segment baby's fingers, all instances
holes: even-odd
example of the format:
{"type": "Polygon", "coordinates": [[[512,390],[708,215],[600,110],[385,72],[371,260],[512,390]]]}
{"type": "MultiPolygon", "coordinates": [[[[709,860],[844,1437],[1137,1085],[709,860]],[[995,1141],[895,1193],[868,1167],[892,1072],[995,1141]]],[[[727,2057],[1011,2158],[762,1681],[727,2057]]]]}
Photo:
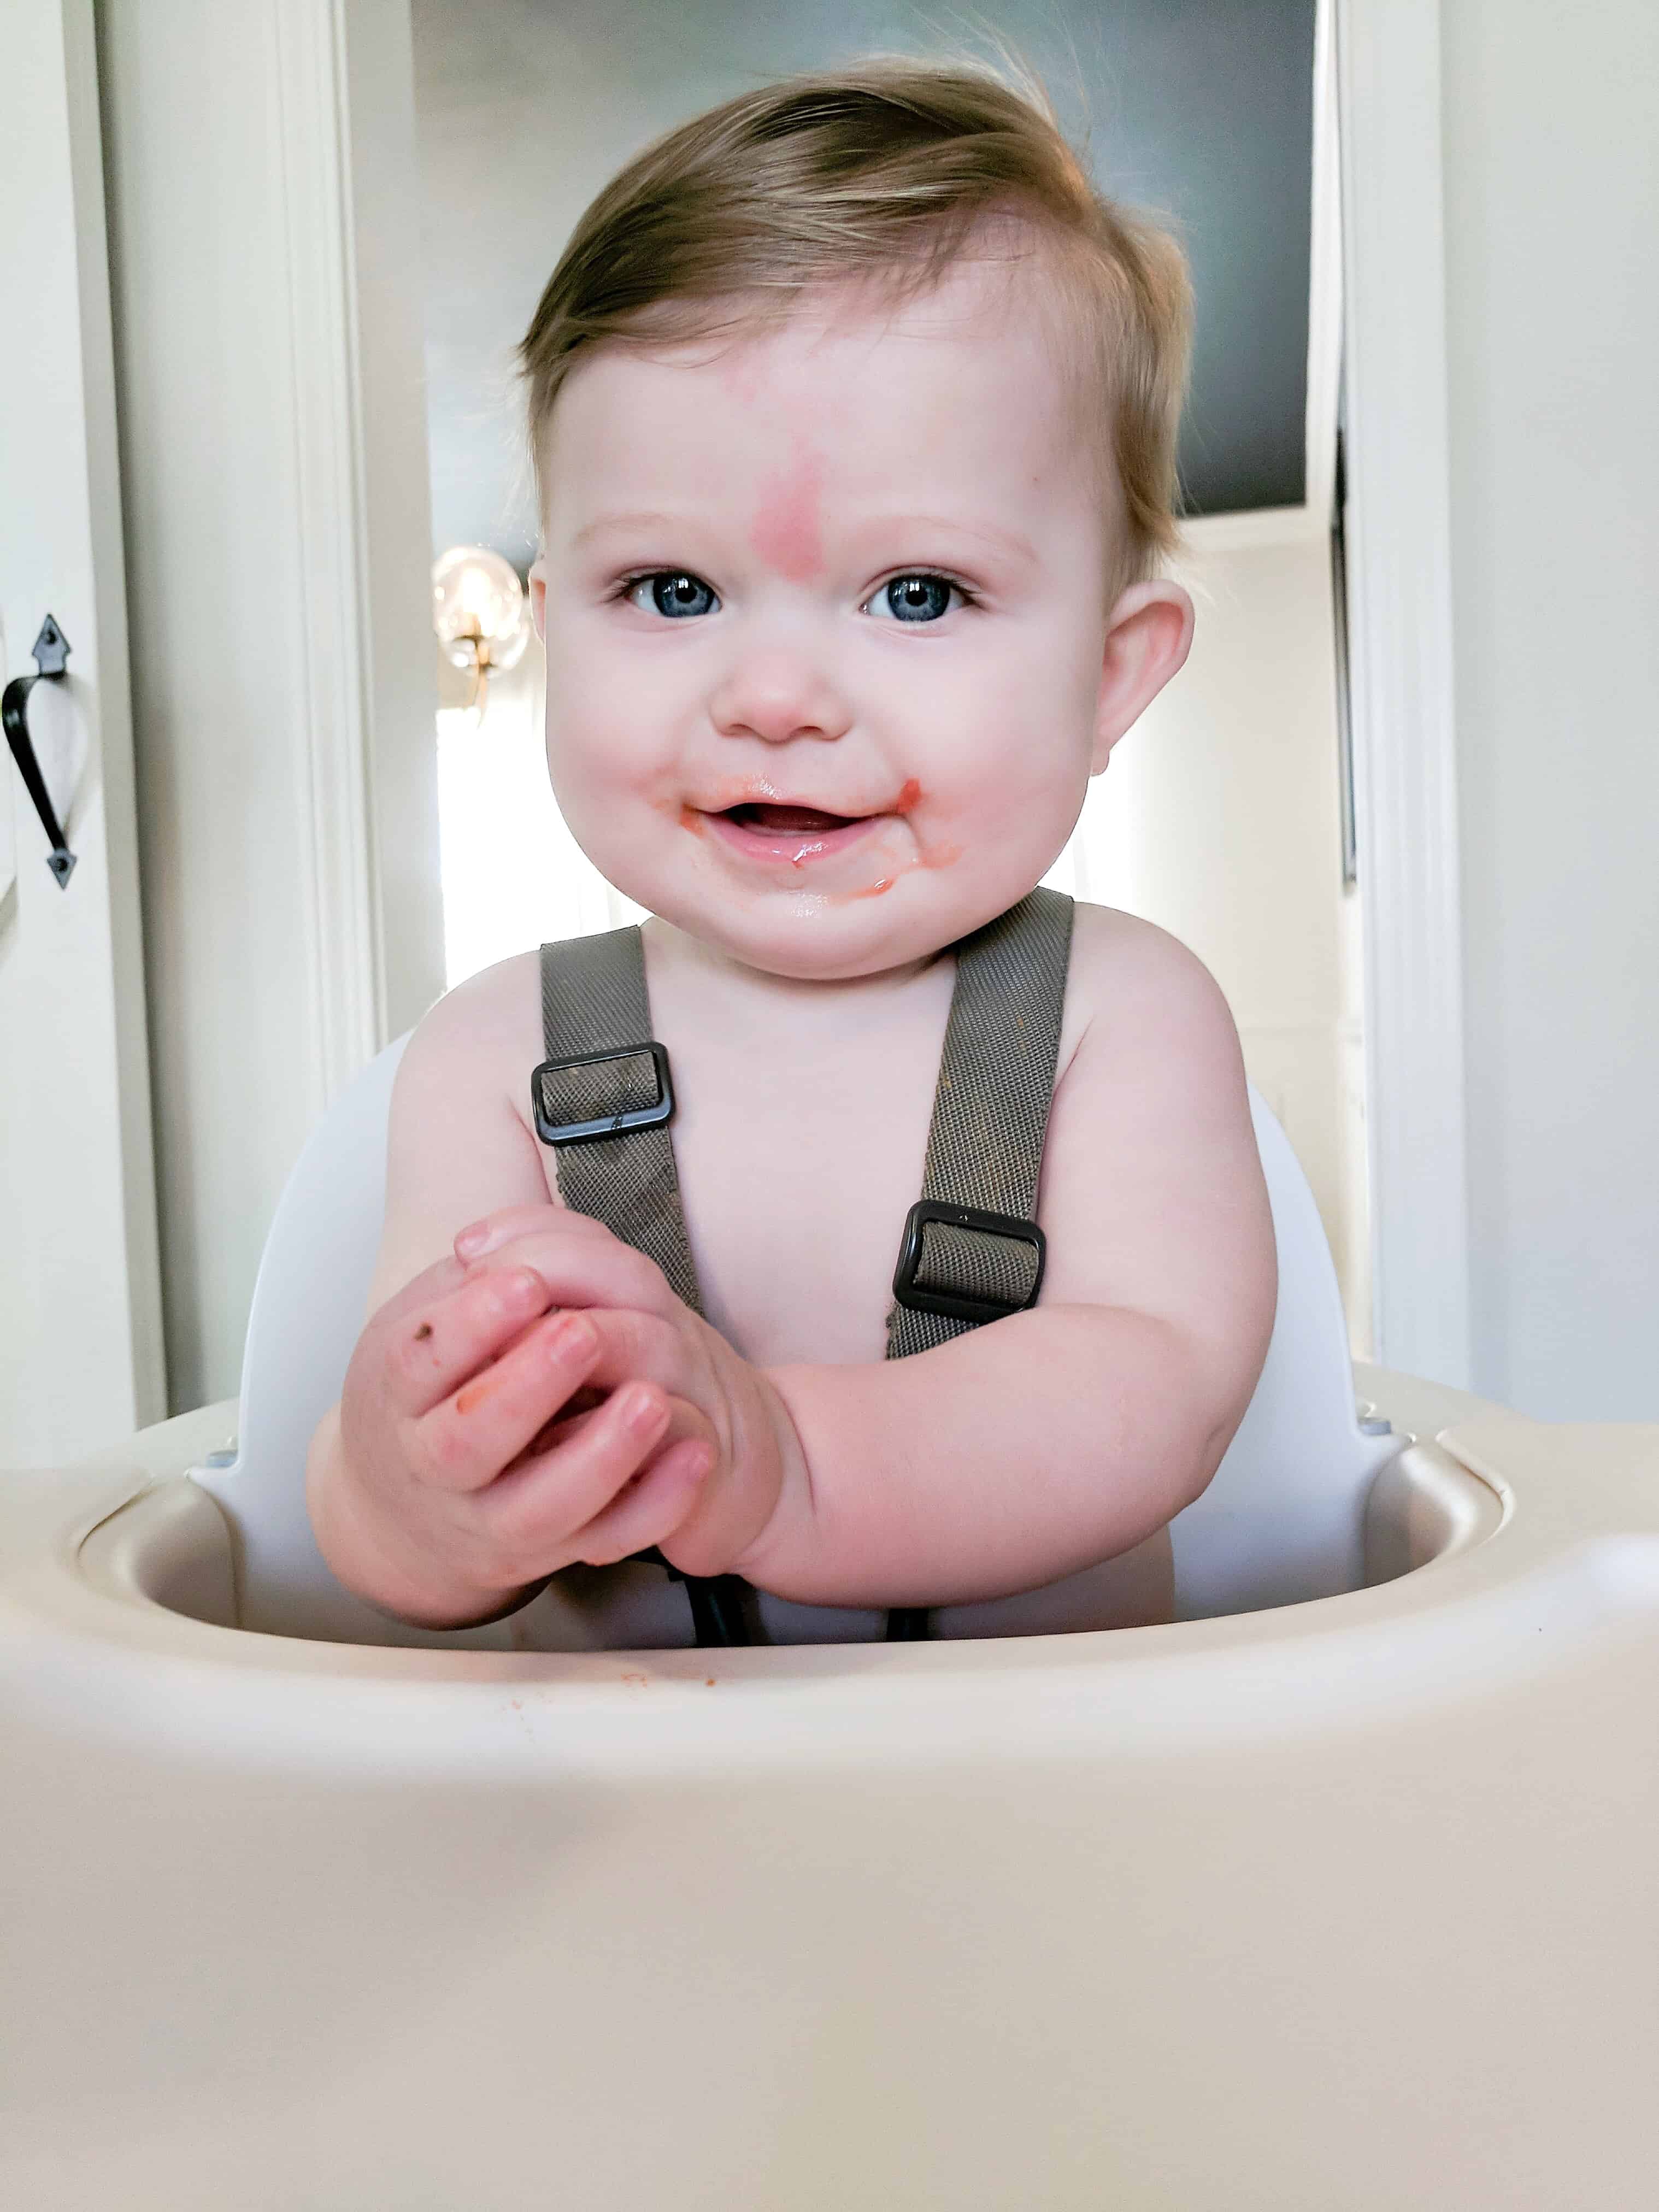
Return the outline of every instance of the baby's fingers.
{"type": "Polygon", "coordinates": [[[486,1270],[437,1297],[406,1304],[393,1301],[376,1316],[374,1326],[382,1345],[384,1390],[395,1413],[417,1418],[443,1401],[527,1328],[553,1301],[545,1282],[530,1268],[486,1270]]]}
{"type": "Polygon", "coordinates": [[[684,1316],[684,1308],[655,1262],[588,1216],[544,1208],[532,1225],[492,1249],[485,1259],[471,1262],[490,1270],[529,1267],[547,1283],[553,1302],[563,1306],[624,1309],[672,1318],[684,1316]]]}
{"type": "Polygon", "coordinates": [[[591,1321],[579,1313],[559,1312],[537,1323],[495,1360],[471,1376],[416,1423],[410,1435],[409,1456],[417,1475],[440,1488],[468,1492],[483,1489],[542,1434],[585,1382],[600,1356],[600,1339],[591,1321]]]}
{"type": "MultiPolygon", "coordinates": [[[[659,1453],[672,1428],[703,1428],[693,1409],[678,1406],[653,1384],[629,1382],[560,1432],[551,1449],[507,1471],[478,1501],[497,1544],[515,1559],[567,1560],[591,1556],[578,1539],[659,1453]]],[[[698,1433],[689,1461],[699,1481],[714,1464],[714,1450],[698,1433]]],[[[685,1457],[678,1442],[665,1456],[685,1457]]],[[[631,1546],[605,1557],[622,1557],[631,1546]]]]}
{"type": "Polygon", "coordinates": [[[714,1449],[704,1439],[685,1437],[660,1451],[649,1467],[622,1489],[611,1503],[570,1540],[575,1557],[591,1565],[608,1565],[668,1540],[685,1521],[714,1462],[714,1449]]]}

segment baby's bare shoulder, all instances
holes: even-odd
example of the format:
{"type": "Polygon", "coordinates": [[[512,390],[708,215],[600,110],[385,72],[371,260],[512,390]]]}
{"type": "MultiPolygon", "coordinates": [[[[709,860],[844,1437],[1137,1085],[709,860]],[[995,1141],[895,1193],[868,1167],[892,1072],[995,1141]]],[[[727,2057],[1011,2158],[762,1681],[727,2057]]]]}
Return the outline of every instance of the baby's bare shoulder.
{"type": "Polygon", "coordinates": [[[537,956],[528,951],[494,964],[453,988],[430,1008],[412,1033],[398,1070],[392,1105],[393,1128],[410,1115],[423,1115],[437,1105],[466,1103],[475,1109],[481,1102],[523,1090],[527,1101],[530,1074],[539,1054],[539,991],[537,956]]]}
{"type": "Polygon", "coordinates": [[[427,1012],[410,1036],[409,1053],[437,1063],[459,1048],[522,1049],[527,1027],[534,1023],[540,1009],[538,953],[532,951],[516,954],[483,969],[447,990],[427,1012]]]}
{"type": "Polygon", "coordinates": [[[1053,1293],[1128,1305],[1178,1320],[1224,1350],[1223,1366],[1249,1383],[1271,1323],[1274,1274],[1271,1219],[1251,1121],[1242,1050],[1224,996],[1200,959],[1156,926],[1111,909],[1080,905],[1077,910],[1066,1024],[1043,1171],[1043,1210],[1056,1225],[1053,1293]]]}
{"type": "Polygon", "coordinates": [[[1080,1046],[1087,1036],[1097,1046],[1105,1036],[1120,1044],[1202,1053],[1228,1043],[1237,1054],[1237,1033],[1224,997],[1207,968],[1181,940],[1147,920],[1110,908],[1079,902],[1075,909],[1063,1058],[1066,1045],[1080,1046]]]}
{"type": "Polygon", "coordinates": [[[1062,1123],[1110,1123],[1116,1144],[1164,1145],[1175,1153],[1226,1136],[1231,1144],[1249,1140],[1249,1110],[1242,1053],[1231,1013],[1218,986],[1204,964],[1186,945],[1156,925],[1113,908],[1078,904],[1055,1105],[1062,1123]]]}
{"type": "Polygon", "coordinates": [[[468,1221],[507,1205],[545,1201],[550,1196],[538,1144],[529,1120],[529,1077],[539,1054],[538,957],[532,951],[502,962],[455,987],[428,1012],[410,1038],[395,1080],[389,1126],[386,1229],[376,1280],[376,1297],[387,1296],[446,1252],[455,1232],[468,1221]]]}

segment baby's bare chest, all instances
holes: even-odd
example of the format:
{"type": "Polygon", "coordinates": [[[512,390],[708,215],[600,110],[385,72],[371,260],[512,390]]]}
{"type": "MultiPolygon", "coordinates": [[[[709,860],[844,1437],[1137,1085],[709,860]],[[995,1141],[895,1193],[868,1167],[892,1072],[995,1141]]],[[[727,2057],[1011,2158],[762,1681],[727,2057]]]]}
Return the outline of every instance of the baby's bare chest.
{"type": "Polygon", "coordinates": [[[672,1012],[659,1019],[675,1071],[678,1106],[673,1137],[684,1210],[707,1316],[746,1357],[762,1363],[876,1361],[884,1356],[890,1285],[908,1209],[920,1194],[949,994],[921,996],[911,1020],[888,1019],[830,1038],[781,1035],[762,1047],[708,1035],[674,1036],[672,1012]]]}
{"type": "Polygon", "coordinates": [[[707,1317],[747,1357],[760,1363],[871,1361],[883,1358],[892,1277],[907,1211],[920,1192],[938,1062],[869,1064],[859,1060],[836,1071],[724,1069],[711,1062],[684,1073],[674,1139],[684,1209],[707,1317]]]}

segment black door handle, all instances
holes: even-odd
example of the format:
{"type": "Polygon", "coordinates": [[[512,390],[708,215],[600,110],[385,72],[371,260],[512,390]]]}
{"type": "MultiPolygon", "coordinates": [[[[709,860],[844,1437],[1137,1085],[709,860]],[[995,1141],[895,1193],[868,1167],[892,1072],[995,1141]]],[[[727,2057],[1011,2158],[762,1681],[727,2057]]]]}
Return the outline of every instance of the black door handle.
{"type": "Polygon", "coordinates": [[[65,674],[70,646],[54,617],[48,612],[32,650],[38,674],[13,678],[0,696],[0,717],[12,753],[52,847],[46,863],[61,887],[65,887],[77,859],[69,849],[41,773],[27,727],[27,711],[28,696],[40,679],[61,680],[65,674]]]}

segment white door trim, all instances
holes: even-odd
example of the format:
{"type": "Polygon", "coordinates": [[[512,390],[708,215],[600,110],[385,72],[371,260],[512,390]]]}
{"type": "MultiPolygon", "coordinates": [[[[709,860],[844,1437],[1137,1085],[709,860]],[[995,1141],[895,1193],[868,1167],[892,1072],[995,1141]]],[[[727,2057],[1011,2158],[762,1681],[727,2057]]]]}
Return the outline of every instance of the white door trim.
{"type": "Polygon", "coordinates": [[[1365,1029],[1376,1354],[1380,1364],[1460,1387],[1469,1379],[1470,1338],[1462,910],[1452,648],[1438,0],[1337,0],[1340,135],[1342,154],[1351,712],[1365,969],[1365,1029]]]}
{"type": "Polygon", "coordinates": [[[283,206],[287,225],[294,490],[290,513],[301,617],[294,642],[306,709],[300,750],[310,800],[306,855],[315,1075],[323,1103],[334,1096],[383,1042],[381,963],[377,926],[366,714],[367,665],[359,604],[368,563],[361,500],[362,406],[356,358],[340,9],[327,0],[301,0],[273,11],[283,206]]]}
{"type": "Polygon", "coordinates": [[[428,622],[429,515],[410,31],[406,0],[285,0],[272,9],[289,279],[295,494],[291,514],[305,631],[296,644],[307,708],[301,746],[310,797],[307,885],[317,1076],[322,1102],[332,1097],[387,1040],[417,1018],[441,988],[441,922],[436,899],[435,651],[428,622]]]}

